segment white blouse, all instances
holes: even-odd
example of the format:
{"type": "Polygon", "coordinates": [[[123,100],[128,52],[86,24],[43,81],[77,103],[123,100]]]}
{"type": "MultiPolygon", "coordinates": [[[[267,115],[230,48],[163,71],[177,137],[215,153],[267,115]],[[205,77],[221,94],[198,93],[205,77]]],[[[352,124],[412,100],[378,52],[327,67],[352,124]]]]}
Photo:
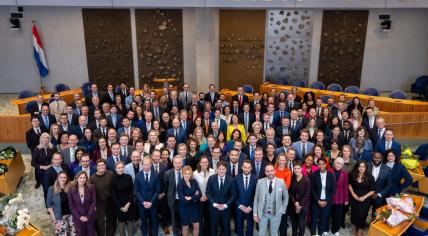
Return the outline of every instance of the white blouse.
{"type": "Polygon", "coordinates": [[[205,195],[206,189],[207,184],[209,177],[215,174],[215,171],[211,168],[208,169],[210,170],[206,173],[205,177],[203,172],[194,171],[193,176],[193,177],[197,182],[201,191],[202,194],[205,195]]]}

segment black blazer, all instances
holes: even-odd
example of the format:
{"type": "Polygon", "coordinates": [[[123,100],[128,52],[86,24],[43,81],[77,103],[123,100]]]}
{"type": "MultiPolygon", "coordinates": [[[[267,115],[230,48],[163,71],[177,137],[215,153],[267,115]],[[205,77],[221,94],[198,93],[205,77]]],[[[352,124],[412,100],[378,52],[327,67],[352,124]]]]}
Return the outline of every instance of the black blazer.
{"type": "MultiPolygon", "coordinates": [[[[318,204],[316,203],[320,200],[320,196],[322,187],[320,172],[321,171],[317,171],[312,174],[311,179],[311,186],[312,192],[311,190],[312,202],[314,204],[318,204]]],[[[325,200],[329,203],[331,203],[331,201],[336,189],[336,185],[335,178],[331,172],[327,171],[326,188],[325,192],[326,196],[325,200]]]]}
{"type": "Polygon", "coordinates": [[[259,175],[257,175],[256,170],[255,160],[253,160],[251,161],[252,167],[252,171],[251,169],[252,174],[256,175],[258,179],[260,179],[266,177],[265,172],[265,167],[267,164],[267,162],[263,160],[261,162],[260,168],[259,175]]]}
{"type": "Polygon", "coordinates": [[[205,94],[204,101],[206,101],[210,102],[213,106],[219,98],[219,94],[216,92],[214,92],[214,100],[211,100],[211,96],[209,91],[208,93],[205,94]]]}
{"type": "MultiPolygon", "coordinates": [[[[176,105],[179,111],[183,109],[183,105],[181,101],[177,98],[176,103],[176,105]]],[[[172,100],[168,100],[167,104],[167,108],[170,112],[173,106],[173,102],[172,100]]]]}
{"type": "MultiPolygon", "coordinates": [[[[39,146],[40,137],[41,136],[37,135],[33,128],[30,128],[26,133],[26,137],[27,147],[32,151],[38,144],[39,146]]],[[[45,127],[40,127],[40,133],[47,132],[44,128],[45,127]]]]}
{"type": "MultiPolygon", "coordinates": [[[[243,108],[243,106],[245,103],[249,103],[249,100],[247,95],[243,94],[242,97],[242,106],[240,103],[240,106],[238,107],[243,108]]],[[[232,97],[232,101],[238,101],[239,104],[238,94],[237,94],[233,96],[232,97]]]]}
{"type": "MultiPolygon", "coordinates": [[[[57,173],[53,166],[52,166],[46,171],[45,175],[45,179],[43,181],[45,182],[46,186],[52,186],[54,183],[57,177],[57,173]]],[[[63,172],[64,170],[67,174],[69,179],[72,180],[74,177],[71,172],[69,166],[65,164],[62,164],[61,167],[63,172]]]]}
{"type": "MultiPolygon", "coordinates": [[[[27,110],[32,116],[36,115],[40,115],[38,114],[41,113],[41,110],[39,110],[39,107],[37,103],[32,104],[28,105],[27,110]]],[[[44,102],[43,101],[42,106],[46,105],[50,105],[48,103],[44,102]]]]}
{"type": "Polygon", "coordinates": [[[52,124],[57,123],[55,116],[51,114],[48,114],[49,126],[49,127],[46,127],[46,126],[43,119],[42,115],[40,114],[38,117],[40,123],[40,127],[43,127],[45,131],[46,130],[50,130],[49,129],[52,124]]]}
{"type": "Polygon", "coordinates": [[[214,203],[223,204],[227,204],[228,207],[232,206],[233,200],[234,200],[234,196],[232,191],[233,179],[231,176],[227,175],[223,176],[224,180],[223,182],[224,186],[220,189],[219,188],[219,183],[218,176],[217,174],[209,177],[207,184],[206,190],[206,194],[210,203],[211,207],[214,203]]]}
{"type": "MultiPolygon", "coordinates": [[[[374,188],[376,194],[380,193],[382,197],[383,198],[387,197],[389,193],[389,191],[391,184],[391,180],[390,175],[391,169],[387,166],[385,164],[381,164],[378,177],[375,182],[374,188]]],[[[368,173],[372,174],[373,163],[368,163],[368,173]]]]}
{"type": "Polygon", "coordinates": [[[56,148],[55,147],[51,148],[47,148],[46,151],[46,153],[44,149],[40,149],[36,147],[32,152],[32,157],[31,164],[36,170],[36,172],[41,170],[40,167],[42,165],[50,165],[51,163],[52,157],[54,152],[56,152],[56,148]]]}
{"type": "MultiPolygon", "coordinates": [[[[252,125],[255,121],[256,118],[254,113],[253,112],[249,112],[249,119],[248,126],[249,124],[248,131],[251,132],[252,132],[252,125]]],[[[242,112],[238,114],[238,118],[241,123],[245,126],[244,117],[244,112],[242,112]]]]}

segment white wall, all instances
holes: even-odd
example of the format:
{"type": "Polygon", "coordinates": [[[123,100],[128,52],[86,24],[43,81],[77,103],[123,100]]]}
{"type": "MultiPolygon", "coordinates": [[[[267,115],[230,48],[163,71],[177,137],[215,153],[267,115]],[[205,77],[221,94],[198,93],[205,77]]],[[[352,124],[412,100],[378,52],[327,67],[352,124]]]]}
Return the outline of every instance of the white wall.
{"type": "Polygon", "coordinates": [[[394,9],[392,10],[371,10],[369,16],[363,63],[361,83],[361,88],[374,87],[383,91],[391,91],[395,89],[410,90],[410,86],[418,76],[428,73],[428,9],[394,9]],[[379,22],[378,15],[384,13],[391,14],[392,28],[388,33],[382,33],[378,28],[379,22]]]}
{"type": "Polygon", "coordinates": [[[48,90],[52,91],[55,84],[60,83],[64,83],[72,87],[78,87],[88,80],[88,76],[81,9],[72,7],[24,7],[24,18],[22,22],[22,29],[19,31],[11,31],[9,28],[9,18],[10,16],[8,7],[0,7],[0,93],[14,93],[26,89],[38,91],[40,87],[40,82],[33,55],[32,42],[31,21],[36,20],[39,31],[45,51],[50,72],[48,76],[44,78],[46,82],[48,90]]]}

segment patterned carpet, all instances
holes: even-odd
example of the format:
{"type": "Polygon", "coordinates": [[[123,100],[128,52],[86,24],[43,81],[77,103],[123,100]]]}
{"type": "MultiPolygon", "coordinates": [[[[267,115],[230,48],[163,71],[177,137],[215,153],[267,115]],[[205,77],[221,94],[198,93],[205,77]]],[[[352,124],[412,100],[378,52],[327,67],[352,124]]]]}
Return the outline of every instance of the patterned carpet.
{"type": "Polygon", "coordinates": [[[10,103],[10,100],[16,99],[17,98],[17,94],[0,94],[0,115],[17,115],[19,114],[17,106],[10,103]]]}

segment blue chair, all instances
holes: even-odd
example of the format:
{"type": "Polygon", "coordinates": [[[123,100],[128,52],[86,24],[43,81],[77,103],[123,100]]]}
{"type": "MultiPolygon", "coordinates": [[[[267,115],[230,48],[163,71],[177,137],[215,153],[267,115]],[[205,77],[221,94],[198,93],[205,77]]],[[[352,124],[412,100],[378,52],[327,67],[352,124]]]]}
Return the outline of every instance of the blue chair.
{"type": "Polygon", "coordinates": [[[345,88],[344,92],[348,93],[352,93],[357,94],[361,91],[360,90],[357,86],[349,86],[345,88]]]}
{"type": "Polygon", "coordinates": [[[285,93],[286,98],[290,92],[287,90],[283,90],[278,93],[278,98],[279,96],[280,93],[285,93]]]}
{"type": "Polygon", "coordinates": [[[425,75],[418,77],[415,82],[411,86],[411,92],[414,93],[418,94],[418,97],[421,98],[421,97],[425,92],[426,88],[428,88],[428,75],[425,75]]]}
{"type": "Polygon", "coordinates": [[[404,91],[400,90],[396,90],[392,91],[389,95],[390,98],[399,99],[405,99],[407,98],[407,94],[404,91]]]}
{"type": "Polygon", "coordinates": [[[114,90],[115,93],[119,93],[121,90],[120,86],[118,85],[117,85],[114,90]]]}
{"type": "Polygon", "coordinates": [[[414,154],[419,156],[419,160],[426,160],[428,156],[428,143],[424,143],[426,144],[421,144],[416,150],[414,153],[414,154]]]}
{"type": "Polygon", "coordinates": [[[371,87],[367,88],[367,89],[363,91],[363,94],[370,96],[379,96],[380,94],[380,93],[376,88],[372,88],[371,87]]]}
{"type": "Polygon", "coordinates": [[[321,99],[323,103],[327,104],[328,100],[329,99],[333,97],[329,95],[321,95],[320,98],[321,99]]]}
{"type": "Polygon", "coordinates": [[[288,79],[284,77],[280,77],[282,78],[278,78],[273,80],[275,84],[286,85],[290,84],[289,83],[288,79]]]}
{"type": "Polygon", "coordinates": [[[30,113],[30,108],[36,106],[37,102],[38,101],[34,100],[32,101],[31,101],[26,104],[25,105],[24,110],[26,113],[30,113]]]}
{"type": "Polygon", "coordinates": [[[243,87],[244,93],[253,93],[254,90],[252,86],[250,85],[244,85],[243,87]]]}
{"type": "Polygon", "coordinates": [[[56,85],[55,86],[55,92],[59,93],[60,92],[70,90],[70,87],[68,85],[62,84],[58,84],[56,85]]]}
{"type": "Polygon", "coordinates": [[[18,96],[18,99],[22,99],[32,97],[37,95],[34,91],[28,90],[24,90],[20,92],[18,96]]]}
{"type": "Polygon", "coordinates": [[[417,217],[413,224],[411,225],[403,235],[406,236],[427,236],[428,234],[428,219],[423,217],[417,217]]]}
{"type": "Polygon", "coordinates": [[[300,87],[306,87],[306,82],[303,80],[295,80],[297,81],[293,81],[293,86],[300,87]]]}
{"type": "Polygon", "coordinates": [[[310,86],[310,88],[321,90],[324,90],[325,88],[325,84],[323,82],[319,81],[317,81],[313,82],[310,86]]]}
{"type": "Polygon", "coordinates": [[[49,104],[54,101],[55,98],[54,97],[50,97],[48,100],[48,104],[49,104]]]}
{"type": "Polygon", "coordinates": [[[328,91],[341,92],[342,92],[342,87],[341,85],[336,83],[333,83],[329,85],[328,84],[327,89],[328,91]]]}
{"type": "Polygon", "coordinates": [[[87,82],[83,84],[81,88],[84,96],[86,97],[89,96],[91,87],[91,83],[89,82],[87,82]]]}

